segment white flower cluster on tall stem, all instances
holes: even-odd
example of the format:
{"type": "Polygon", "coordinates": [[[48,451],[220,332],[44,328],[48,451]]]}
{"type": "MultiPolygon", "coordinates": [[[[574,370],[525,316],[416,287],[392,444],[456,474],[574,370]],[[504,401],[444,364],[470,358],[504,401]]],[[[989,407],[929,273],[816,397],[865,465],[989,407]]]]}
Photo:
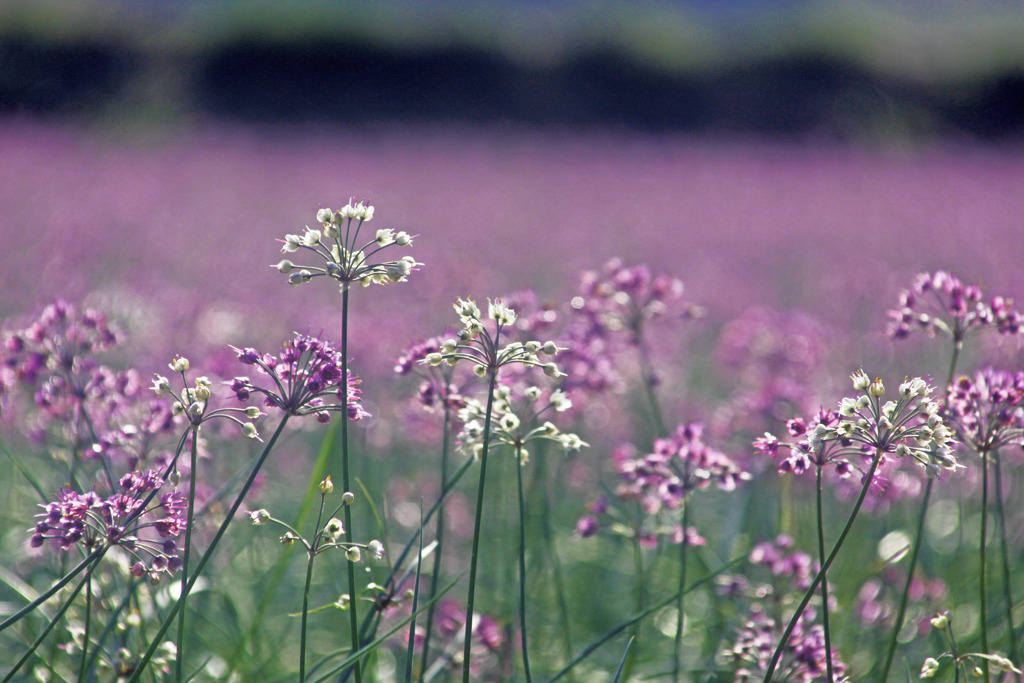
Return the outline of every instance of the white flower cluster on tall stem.
{"type": "Polygon", "coordinates": [[[404,281],[411,272],[421,265],[410,255],[395,260],[372,263],[371,259],[380,251],[392,246],[411,246],[413,237],[406,232],[389,229],[378,229],[371,240],[359,240],[362,227],[374,217],[374,207],[350,200],[348,204],[337,212],[324,207],[317,212],[317,221],[321,224],[319,229],[306,227],[304,235],[287,234],[282,242],[282,255],[304,250],[311,251],[323,259],[323,265],[302,266],[285,259],[272,266],[282,273],[287,274],[289,284],[296,286],[303,284],[318,276],[327,276],[338,281],[344,290],[353,282],[363,286],[404,281]]]}
{"type": "Polygon", "coordinates": [[[850,375],[855,388],[863,393],[857,398],[843,398],[839,405],[839,420],[834,424],[817,424],[807,440],[812,452],[820,452],[828,443],[837,444],[842,449],[855,449],[860,453],[862,446],[883,453],[893,453],[897,458],[911,456],[927,469],[929,476],[938,476],[942,468],[955,469],[959,466],[952,452],[953,434],[946,426],[940,413],[940,403],[930,399],[933,389],[923,378],[908,379],[899,385],[898,398],[881,403],[886,390],[880,378],[872,381],[862,369],[850,375]]]}
{"type": "Polygon", "coordinates": [[[512,342],[501,348],[500,343],[503,329],[515,323],[517,317],[515,311],[499,301],[488,301],[488,317],[495,323],[493,335],[485,326],[481,318],[481,311],[473,299],[460,299],[453,305],[464,327],[456,339],[449,339],[443,343],[440,351],[428,354],[422,362],[435,367],[445,364],[454,365],[461,360],[471,363],[475,374],[483,377],[505,365],[518,364],[539,367],[550,377],[564,376],[555,362],[542,362],[540,355],[553,356],[561,350],[554,342],[528,341],[524,343],[512,342]]]}
{"type": "MultiPolygon", "coordinates": [[[[538,440],[547,440],[557,443],[563,450],[573,452],[589,445],[574,433],[563,432],[552,422],[542,417],[550,411],[563,412],[572,407],[572,402],[562,390],[553,390],[544,400],[544,390],[535,386],[526,387],[520,400],[514,400],[510,387],[499,384],[495,389],[492,410],[493,425],[490,437],[497,442],[515,448],[524,463],[529,459],[529,453],[524,446],[538,440]]],[[[476,459],[480,455],[486,410],[484,403],[469,397],[459,412],[459,419],[464,424],[458,438],[460,450],[476,459]]]]}

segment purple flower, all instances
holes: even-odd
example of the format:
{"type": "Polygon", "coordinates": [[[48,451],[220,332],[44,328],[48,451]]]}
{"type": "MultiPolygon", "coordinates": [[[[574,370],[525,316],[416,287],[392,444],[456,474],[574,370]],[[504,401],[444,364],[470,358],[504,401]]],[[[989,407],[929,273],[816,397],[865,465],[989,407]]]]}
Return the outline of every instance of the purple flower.
{"type": "Polygon", "coordinates": [[[328,341],[307,335],[296,334],[295,338],[286,342],[278,355],[256,353],[253,349],[235,349],[238,359],[244,364],[255,366],[259,372],[272,380],[273,386],[269,388],[256,385],[247,377],[236,378],[229,384],[239,400],[246,401],[254,394],[263,395],[265,405],[275,407],[292,415],[315,415],[319,422],[328,422],[332,412],[343,412],[351,420],[358,420],[369,416],[360,403],[359,381],[349,370],[343,378],[341,353],[328,341]]]}
{"type": "Polygon", "coordinates": [[[150,470],[143,473],[132,472],[122,476],[117,485],[117,490],[104,498],[95,491],[79,493],[67,486],[59,492],[55,501],[42,506],[44,510],[32,531],[30,546],[39,547],[49,540],[58,549],[65,551],[78,544],[87,552],[104,545],[120,547],[136,559],[134,573],[138,576],[149,571],[154,581],[159,577],[153,572],[174,572],[180,566],[175,539],[186,529],[185,497],[181,492],[168,492],[155,502],[156,492],[165,484],[158,471],[150,470]]]}
{"type": "Polygon", "coordinates": [[[962,342],[969,334],[987,327],[992,327],[1002,334],[1018,334],[1021,330],[1021,314],[1011,308],[1012,301],[1003,297],[995,297],[987,304],[983,299],[981,288],[976,285],[966,285],[949,273],[941,270],[934,273],[921,273],[915,279],[911,287],[900,292],[898,307],[889,312],[890,321],[888,332],[895,339],[905,338],[914,330],[921,330],[933,334],[949,335],[956,343],[962,342]]]}
{"type": "Polygon", "coordinates": [[[972,378],[963,376],[951,386],[947,402],[947,411],[950,421],[962,443],[976,453],[990,453],[1010,443],[1024,446],[1024,372],[1012,373],[985,367],[972,378]]]}

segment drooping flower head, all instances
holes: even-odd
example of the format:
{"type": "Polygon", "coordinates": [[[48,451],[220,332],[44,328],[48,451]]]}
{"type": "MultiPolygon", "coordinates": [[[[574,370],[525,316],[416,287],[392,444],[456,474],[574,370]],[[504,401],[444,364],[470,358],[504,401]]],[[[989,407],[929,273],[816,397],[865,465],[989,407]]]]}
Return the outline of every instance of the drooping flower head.
{"type": "Polygon", "coordinates": [[[912,456],[932,476],[938,476],[942,468],[955,469],[959,466],[952,453],[953,435],[943,422],[939,403],[930,399],[933,388],[922,378],[907,379],[900,385],[896,399],[881,403],[886,390],[881,379],[872,380],[862,369],[851,376],[855,390],[861,392],[857,398],[844,398],[834,410],[823,410],[812,420],[792,419],[787,424],[791,441],[782,441],[770,432],[754,441],[755,451],[775,457],[785,450],[789,452],[778,465],[780,473],[791,472],[799,475],[814,466],[834,465],[841,476],[864,468],[879,454],[880,458],[912,456]]]}
{"type": "Polygon", "coordinates": [[[989,302],[984,301],[981,288],[977,285],[966,285],[948,272],[937,271],[933,273],[921,273],[915,279],[911,287],[900,292],[898,308],[890,311],[889,335],[896,339],[906,338],[912,330],[921,330],[933,334],[946,335],[959,344],[970,334],[987,327],[993,328],[1002,334],[1019,334],[1021,330],[1021,314],[1012,308],[1013,300],[1000,296],[993,297],[989,302]]]}
{"type": "Polygon", "coordinates": [[[247,377],[237,377],[229,385],[239,400],[247,402],[253,394],[262,395],[265,405],[277,408],[291,415],[315,415],[320,422],[327,423],[332,412],[342,412],[351,420],[358,420],[369,416],[360,403],[359,380],[349,371],[346,378],[342,371],[342,355],[330,342],[308,335],[296,334],[294,339],[287,341],[278,355],[260,353],[253,348],[235,349],[239,361],[246,365],[254,366],[258,372],[271,380],[273,385],[266,387],[257,385],[247,377]]]}
{"type": "Polygon", "coordinates": [[[455,411],[465,405],[464,390],[465,382],[456,380],[456,368],[446,363],[431,365],[424,361],[431,354],[440,353],[445,340],[451,338],[453,335],[432,337],[409,345],[397,359],[394,369],[398,375],[418,374],[424,378],[417,391],[416,401],[424,410],[431,412],[446,405],[455,411]]]}
{"type": "Polygon", "coordinates": [[[288,283],[296,287],[316,277],[326,276],[339,282],[342,289],[347,289],[354,283],[364,286],[404,281],[411,272],[421,265],[408,255],[389,261],[375,259],[379,252],[393,246],[411,246],[413,237],[403,231],[379,228],[370,240],[360,236],[363,226],[373,218],[374,207],[351,199],[346,206],[336,212],[326,207],[319,210],[316,217],[321,227],[312,229],[307,226],[304,235],[287,234],[282,242],[282,253],[311,252],[318,265],[297,265],[287,258],[272,266],[288,277],[288,283]]]}
{"type": "Polygon", "coordinates": [[[165,483],[158,470],[150,470],[142,474],[133,472],[124,475],[118,482],[114,494],[104,497],[93,491],[80,493],[67,486],[59,492],[56,501],[46,504],[34,528],[30,542],[33,547],[39,547],[49,540],[60,550],[67,550],[76,545],[89,552],[105,545],[121,548],[135,559],[131,571],[136,577],[149,573],[151,579],[158,580],[160,572],[174,572],[181,566],[176,540],[186,527],[185,496],[179,492],[167,492],[156,501],[156,493],[165,483]]]}

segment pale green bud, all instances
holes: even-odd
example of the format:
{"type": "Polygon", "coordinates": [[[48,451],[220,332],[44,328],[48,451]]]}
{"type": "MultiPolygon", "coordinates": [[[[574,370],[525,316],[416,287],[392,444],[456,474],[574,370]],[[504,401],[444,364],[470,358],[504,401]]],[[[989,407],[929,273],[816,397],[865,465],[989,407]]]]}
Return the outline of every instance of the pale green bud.
{"type": "Polygon", "coordinates": [[[334,489],[334,485],[329,474],[326,478],[319,483],[318,488],[319,492],[323,495],[328,495],[332,493],[334,489]]]}
{"type": "Polygon", "coordinates": [[[342,500],[343,505],[351,505],[354,501],[355,496],[351,491],[347,491],[343,493],[342,500]]]}
{"type": "Polygon", "coordinates": [[[361,553],[360,548],[353,546],[346,550],[346,559],[351,562],[359,562],[361,559],[361,553]]]}
{"type": "Polygon", "coordinates": [[[178,356],[168,365],[174,372],[179,373],[187,371],[190,366],[188,359],[180,356],[178,356]]]}
{"type": "Polygon", "coordinates": [[[286,274],[291,272],[295,268],[294,264],[289,260],[285,259],[280,261],[275,265],[270,266],[277,269],[281,273],[286,274]]]}
{"type": "Polygon", "coordinates": [[[245,408],[245,415],[251,419],[255,419],[263,415],[263,414],[259,408],[254,406],[245,408]]]}

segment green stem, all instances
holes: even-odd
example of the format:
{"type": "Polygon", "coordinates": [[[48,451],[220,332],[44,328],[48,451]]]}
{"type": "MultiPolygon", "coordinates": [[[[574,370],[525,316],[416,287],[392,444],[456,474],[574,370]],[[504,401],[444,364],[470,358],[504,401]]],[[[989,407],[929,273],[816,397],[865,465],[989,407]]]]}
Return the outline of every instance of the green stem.
{"type": "Polygon", "coordinates": [[[275,431],[266,444],[251,472],[206,551],[200,559],[182,595],[175,603],[152,639],[148,648],[138,663],[128,683],[137,683],[160,645],[160,640],[169,628],[182,606],[184,597],[191,591],[206,565],[211,558],[248,492],[252,486],[264,463],[291,416],[285,413],[275,431]]]}
{"type": "Polygon", "coordinates": [[[660,405],[655,389],[655,382],[653,366],[650,359],[648,350],[642,339],[638,341],[639,354],[641,361],[641,371],[643,374],[643,383],[645,394],[649,403],[656,434],[659,438],[666,436],[666,429],[660,405]]]}
{"type": "MultiPolygon", "coordinates": [[[[988,451],[982,451],[982,499],[979,561],[980,583],[979,589],[981,638],[982,652],[986,655],[990,654],[988,639],[987,616],[986,554],[988,507],[988,451]]],[[[990,675],[987,657],[982,659],[982,666],[985,683],[989,683],[990,675]]]]}
{"type": "Polygon", "coordinates": [[[185,604],[187,596],[186,590],[191,549],[191,536],[194,520],[194,510],[196,486],[196,477],[198,446],[198,437],[199,425],[193,425],[191,429],[190,470],[188,503],[180,587],[180,599],[181,607],[178,618],[177,647],[175,670],[175,679],[178,683],[182,681],[185,633],[185,604]]]}
{"type": "MultiPolygon", "coordinates": [[[[0,683],[8,683],[39,647],[43,641],[56,626],[83,588],[90,582],[92,574],[99,565],[101,559],[108,547],[103,546],[85,559],[91,562],[86,575],[52,618],[40,634],[14,666],[7,674],[0,683]]],[[[79,565],[74,571],[62,579],[62,585],[66,584],[83,566],[79,565]]]]}
{"type": "Polygon", "coordinates": [[[566,662],[572,657],[573,647],[571,635],[568,605],[561,563],[554,540],[554,534],[549,483],[558,479],[546,477],[547,457],[547,449],[539,449],[537,461],[538,488],[541,492],[543,519],[543,529],[545,548],[545,557],[551,561],[552,576],[555,587],[557,604],[560,618],[563,642],[565,650],[566,662]]]}
{"type": "Polygon", "coordinates": [[[1018,664],[1016,640],[1013,625],[1012,612],[1013,604],[1011,587],[1006,522],[1003,503],[1002,482],[1000,459],[998,453],[993,453],[993,458],[996,492],[997,511],[1000,521],[1000,539],[1005,609],[1009,643],[1009,659],[1018,664]]]}
{"type": "MultiPolygon", "coordinates": [[[[411,608],[412,614],[408,635],[405,677],[405,683],[412,683],[416,622],[422,569],[423,549],[423,535],[422,531],[424,525],[422,497],[420,503],[420,530],[418,546],[418,560],[416,566],[412,606],[411,608]]],[[[442,478],[442,487],[445,482],[442,478]]]]}
{"type": "MultiPolygon", "coordinates": [[[[821,588],[823,619],[823,625],[826,657],[827,681],[831,683],[834,679],[830,630],[829,607],[827,574],[822,573],[821,588]]],[[[823,560],[825,556],[823,521],[822,486],[823,466],[819,464],[816,468],[816,492],[817,526],[819,561],[823,560]]]]}
{"type": "MultiPolygon", "coordinates": [[[[342,413],[341,436],[343,483],[343,490],[347,492],[351,491],[349,461],[348,422],[347,408],[348,404],[348,356],[347,352],[348,336],[349,282],[343,288],[341,353],[342,363],[341,373],[345,387],[345,409],[342,413]]],[[[354,563],[346,561],[349,596],[349,620],[351,645],[353,653],[360,649],[359,626],[357,612],[357,595],[354,563]]],[[[351,505],[345,505],[344,510],[345,541],[352,544],[354,538],[354,531],[352,523],[351,505]]],[[[361,683],[361,664],[357,663],[353,665],[356,683],[361,683]]]]}
{"type": "Polygon", "coordinates": [[[488,397],[486,408],[481,457],[481,463],[476,505],[472,546],[465,626],[463,662],[463,683],[470,683],[470,671],[474,607],[476,580],[479,552],[479,546],[485,485],[486,481],[486,469],[489,444],[494,392],[497,376],[497,368],[488,369],[489,376],[488,397]]]}
{"type": "Polygon", "coordinates": [[[768,669],[762,683],[770,683],[774,672],[783,651],[800,617],[841,548],[866,497],[883,453],[882,449],[877,449],[859,495],[843,529],[832,550],[819,570],[812,583],[801,600],[787,626],[775,650],[768,669]]]}
{"type": "Polygon", "coordinates": [[[673,664],[673,679],[676,683],[680,680],[681,668],[682,638],[685,622],[684,608],[685,586],[688,554],[687,549],[688,544],[687,531],[690,504],[688,500],[684,500],[682,520],[682,541],[680,545],[680,556],[679,591],[677,603],[677,610],[676,631],[674,639],[673,664]]]}
{"type": "Polygon", "coordinates": [[[36,609],[61,589],[83,570],[89,567],[93,562],[98,561],[108,548],[106,545],[95,550],[81,561],[76,567],[66,574],[49,589],[0,624],[0,633],[36,609]]]}
{"type": "MultiPolygon", "coordinates": [[[[437,511],[436,534],[436,546],[434,550],[433,567],[430,579],[430,587],[428,598],[431,602],[427,612],[424,637],[421,654],[420,678],[422,682],[428,668],[429,645],[432,634],[435,605],[433,601],[440,575],[445,521],[443,505],[437,511]]],[[[451,408],[449,401],[449,391],[447,386],[442,391],[442,399],[444,407],[443,420],[443,434],[441,456],[441,487],[443,496],[447,478],[448,457],[450,448],[451,408]]],[[[422,526],[420,532],[420,546],[422,546],[422,526]]]]}
{"type": "MultiPolygon", "coordinates": [[[[321,492],[321,501],[313,543],[307,548],[308,556],[303,595],[300,630],[299,683],[305,682],[305,660],[307,636],[307,628],[309,596],[314,563],[321,537],[321,527],[326,495],[321,492]]],[[[355,601],[351,599],[350,603],[355,601]]]]}
{"type": "Polygon", "coordinates": [[[90,635],[91,617],[92,572],[89,572],[85,579],[86,583],[85,591],[86,595],[85,616],[85,620],[82,649],[82,653],[79,675],[79,681],[85,681],[86,666],[88,655],[89,639],[90,635]]]}
{"type": "Polygon", "coordinates": [[[525,550],[526,538],[524,500],[522,473],[522,446],[517,446],[515,454],[516,460],[519,516],[519,581],[520,585],[519,606],[519,613],[524,670],[527,683],[532,683],[532,673],[529,661],[526,610],[526,573],[525,550]]]}
{"type": "Polygon", "coordinates": [[[883,682],[887,680],[895,652],[899,633],[902,628],[913,577],[923,539],[924,526],[933,486],[934,479],[929,477],[927,482],[918,517],[917,529],[909,564],[908,573],[902,594],[898,611],[882,669],[882,675],[878,680],[883,682]]]}

